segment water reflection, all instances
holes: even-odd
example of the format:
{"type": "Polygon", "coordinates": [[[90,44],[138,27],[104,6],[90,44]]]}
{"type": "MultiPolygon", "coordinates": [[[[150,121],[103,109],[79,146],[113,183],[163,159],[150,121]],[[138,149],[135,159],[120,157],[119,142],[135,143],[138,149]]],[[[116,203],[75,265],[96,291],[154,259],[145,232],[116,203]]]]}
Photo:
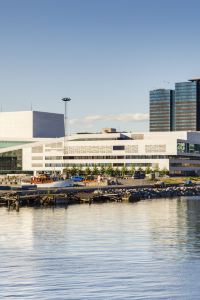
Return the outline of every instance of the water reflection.
{"type": "Polygon", "coordinates": [[[22,213],[22,214],[15,211],[9,211],[5,208],[1,208],[0,211],[0,247],[6,251],[12,250],[14,249],[18,249],[18,251],[30,250],[32,249],[33,239],[33,234],[32,236],[33,230],[32,231],[33,222],[33,212],[30,210],[26,210],[26,213],[22,213]]]}
{"type": "Polygon", "coordinates": [[[143,201],[133,204],[123,204],[117,203],[86,206],[88,205],[71,206],[66,210],[62,208],[54,209],[36,209],[24,208],[18,213],[1,208],[0,215],[0,298],[8,297],[13,300],[19,297],[23,299],[150,299],[198,299],[200,285],[196,279],[199,271],[200,227],[200,201],[196,198],[181,198],[177,199],[162,199],[143,201]]]}
{"type": "Polygon", "coordinates": [[[198,197],[194,197],[192,198],[186,202],[187,208],[187,246],[191,253],[194,255],[196,254],[198,257],[200,250],[200,198],[198,197]]]}

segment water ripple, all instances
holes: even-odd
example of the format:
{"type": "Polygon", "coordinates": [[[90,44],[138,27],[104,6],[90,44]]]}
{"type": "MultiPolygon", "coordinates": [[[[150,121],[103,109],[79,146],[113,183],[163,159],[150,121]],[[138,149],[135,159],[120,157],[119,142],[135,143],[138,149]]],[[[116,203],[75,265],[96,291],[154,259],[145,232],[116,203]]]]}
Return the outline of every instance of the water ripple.
{"type": "Polygon", "coordinates": [[[71,206],[67,210],[60,208],[54,209],[40,209],[24,208],[18,213],[14,211],[9,212],[4,208],[0,208],[0,298],[4,299],[81,300],[98,300],[102,299],[115,300],[134,300],[199,299],[200,284],[198,279],[200,264],[200,203],[197,198],[180,199],[164,199],[144,201],[134,204],[125,204],[117,203],[87,206],[83,205],[71,206]]]}

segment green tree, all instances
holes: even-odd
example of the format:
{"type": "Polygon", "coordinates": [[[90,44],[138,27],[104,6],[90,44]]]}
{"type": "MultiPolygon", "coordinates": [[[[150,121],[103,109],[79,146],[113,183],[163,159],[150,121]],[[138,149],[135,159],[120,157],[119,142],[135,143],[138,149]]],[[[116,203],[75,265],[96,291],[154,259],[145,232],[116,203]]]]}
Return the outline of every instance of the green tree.
{"type": "Polygon", "coordinates": [[[91,173],[91,170],[89,166],[87,166],[85,170],[85,174],[88,175],[92,174],[91,173]]]}
{"type": "Polygon", "coordinates": [[[84,171],[81,165],[78,167],[77,173],[81,176],[84,175],[84,171]]]}
{"type": "Polygon", "coordinates": [[[114,170],[114,175],[116,176],[120,176],[120,171],[118,167],[114,170]]]}
{"type": "Polygon", "coordinates": [[[101,166],[100,170],[100,174],[103,175],[105,174],[105,167],[103,166],[101,166]]]}
{"type": "Polygon", "coordinates": [[[121,170],[122,177],[124,177],[127,173],[127,169],[125,165],[124,165],[121,170]]]}
{"type": "Polygon", "coordinates": [[[141,166],[140,168],[139,166],[138,171],[142,172],[143,170],[141,166]]]}
{"type": "Polygon", "coordinates": [[[105,171],[107,175],[112,176],[113,176],[114,172],[112,165],[110,164],[106,169],[105,171]]]}
{"type": "Polygon", "coordinates": [[[69,178],[71,174],[71,169],[68,167],[67,167],[63,169],[63,174],[65,174],[67,178],[69,178]]]}
{"type": "Polygon", "coordinates": [[[157,164],[154,168],[154,172],[160,172],[159,166],[157,164]]]}
{"type": "Polygon", "coordinates": [[[135,171],[134,163],[133,165],[132,163],[130,170],[130,174],[133,175],[135,171]]]}
{"type": "Polygon", "coordinates": [[[164,175],[168,174],[168,172],[167,168],[163,168],[160,172],[163,176],[164,175]]]}
{"type": "Polygon", "coordinates": [[[98,175],[99,173],[99,171],[95,163],[93,170],[92,169],[92,173],[95,175],[98,175]]]}
{"type": "Polygon", "coordinates": [[[147,165],[145,172],[146,174],[150,174],[152,171],[150,167],[148,166],[147,165]]]}
{"type": "Polygon", "coordinates": [[[77,174],[77,169],[75,165],[74,165],[71,170],[71,175],[73,176],[77,174]]]}

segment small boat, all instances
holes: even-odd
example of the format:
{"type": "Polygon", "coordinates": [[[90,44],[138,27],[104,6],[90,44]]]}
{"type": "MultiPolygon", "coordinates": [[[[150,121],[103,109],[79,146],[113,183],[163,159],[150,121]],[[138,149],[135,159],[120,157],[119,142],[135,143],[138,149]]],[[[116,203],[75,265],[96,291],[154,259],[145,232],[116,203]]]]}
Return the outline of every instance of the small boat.
{"type": "Polygon", "coordinates": [[[41,174],[37,176],[33,176],[28,180],[23,180],[21,183],[22,187],[27,185],[31,186],[29,185],[37,186],[37,188],[59,188],[72,187],[74,186],[74,182],[70,179],[66,179],[64,180],[60,179],[60,180],[55,179],[55,180],[48,175],[46,174],[41,174]]]}

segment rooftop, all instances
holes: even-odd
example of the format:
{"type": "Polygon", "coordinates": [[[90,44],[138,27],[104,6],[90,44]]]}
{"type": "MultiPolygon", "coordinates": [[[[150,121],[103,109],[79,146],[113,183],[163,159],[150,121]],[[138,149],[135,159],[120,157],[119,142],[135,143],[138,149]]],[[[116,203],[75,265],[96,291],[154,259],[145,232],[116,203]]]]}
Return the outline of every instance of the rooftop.
{"type": "Polygon", "coordinates": [[[192,79],[187,80],[192,82],[195,81],[200,81],[200,78],[194,78],[192,79]]]}

